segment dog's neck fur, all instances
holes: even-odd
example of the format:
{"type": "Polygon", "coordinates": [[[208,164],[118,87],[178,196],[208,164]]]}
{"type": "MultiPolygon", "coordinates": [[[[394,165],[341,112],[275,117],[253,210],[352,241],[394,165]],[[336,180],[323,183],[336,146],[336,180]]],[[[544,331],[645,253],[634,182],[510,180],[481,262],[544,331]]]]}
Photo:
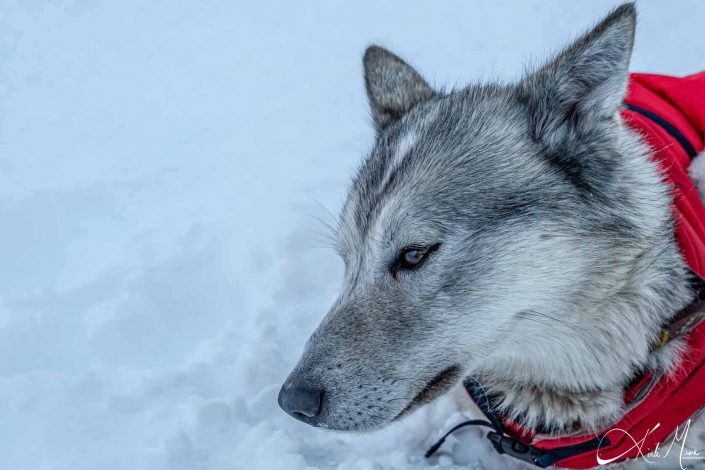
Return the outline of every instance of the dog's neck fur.
{"type": "Polygon", "coordinates": [[[571,312],[550,311],[548,318],[558,318],[542,337],[509,337],[508,342],[513,346],[494,348],[482,365],[471,370],[474,376],[493,399],[497,411],[522,425],[525,429],[556,436],[584,432],[595,432],[617,422],[625,413],[624,391],[642,371],[651,370],[668,374],[677,370],[682,344],[677,340],[658,348],[658,341],[663,325],[693,300],[688,270],[675,241],[673,220],[670,211],[670,189],[663,181],[654,181],[650,150],[630,131],[622,125],[620,140],[621,152],[627,159],[637,201],[651,201],[638,206],[635,216],[654,223],[645,228],[631,260],[615,270],[612,277],[599,284],[582,286],[584,293],[571,301],[571,312]],[[653,205],[653,193],[661,194],[662,204],[653,205]],[[561,335],[561,329],[571,329],[571,334],[561,335]],[[643,191],[652,193],[650,199],[643,191]]]}

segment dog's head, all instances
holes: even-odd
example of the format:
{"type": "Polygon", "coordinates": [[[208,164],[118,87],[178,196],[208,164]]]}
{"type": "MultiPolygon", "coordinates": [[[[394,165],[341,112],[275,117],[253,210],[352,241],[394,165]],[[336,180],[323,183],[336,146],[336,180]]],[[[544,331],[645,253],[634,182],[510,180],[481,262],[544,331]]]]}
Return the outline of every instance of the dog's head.
{"type": "Polygon", "coordinates": [[[372,46],[364,54],[365,81],[377,134],[376,145],[356,175],[340,217],[338,248],[346,267],[342,293],[307,343],[303,356],[280,391],[279,402],[287,412],[309,424],[340,430],[363,430],[381,427],[436,397],[490,359],[510,364],[512,355],[530,352],[532,345],[557,341],[556,334],[543,322],[573,310],[578,298],[596,285],[585,286],[584,278],[609,286],[625,255],[623,246],[650,229],[628,207],[637,197],[623,181],[625,164],[619,112],[626,88],[635,24],[634,6],[621,6],[545,66],[525,76],[519,83],[478,85],[448,93],[436,91],[411,67],[388,50],[372,46]]]}

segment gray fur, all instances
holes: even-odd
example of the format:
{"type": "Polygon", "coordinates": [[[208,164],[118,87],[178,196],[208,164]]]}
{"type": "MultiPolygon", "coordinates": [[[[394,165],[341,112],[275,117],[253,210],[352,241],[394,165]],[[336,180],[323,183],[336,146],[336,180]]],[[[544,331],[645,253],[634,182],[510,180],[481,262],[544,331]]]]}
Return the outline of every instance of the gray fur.
{"type": "Polygon", "coordinates": [[[475,377],[494,398],[495,407],[528,427],[552,435],[604,428],[622,416],[622,389],[640,370],[655,366],[667,372],[678,364],[678,343],[662,349],[654,347],[661,325],[692,299],[685,266],[674,240],[669,191],[649,157],[649,149],[622,122],[618,112],[625,90],[635,25],[635,6],[626,3],[539,70],[528,73],[518,84],[481,84],[446,93],[432,91],[419,74],[395,55],[377,46],[369,48],[364,57],[366,85],[377,130],[376,144],[355,177],[340,218],[338,249],[346,264],[342,293],[307,343],[303,356],[286,383],[325,390],[321,414],[303,421],[340,431],[378,429],[441,394],[467,376],[475,377]],[[400,251],[409,246],[428,246],[441,244],[417,270],[390,273],[400,251]],[[421,393],[443,370],[440,386],[421,393]]]}
{"type": "Polygon", "coordinates": [[[416,104],[429,98],[434,95],[434,91],[418,73],[397,56],[378,46],[371,46],[366,51],[363,58],[365,74],[365,82],[369,101],[375,123],[378,128],[383,128],[390,122],[400,117],[416,104]]]}

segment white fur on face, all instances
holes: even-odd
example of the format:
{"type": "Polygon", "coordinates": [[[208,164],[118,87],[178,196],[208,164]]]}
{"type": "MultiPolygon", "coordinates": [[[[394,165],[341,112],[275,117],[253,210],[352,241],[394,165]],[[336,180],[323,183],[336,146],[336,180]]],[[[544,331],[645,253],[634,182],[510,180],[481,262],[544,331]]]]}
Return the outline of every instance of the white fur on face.
{"type": "MultiPolygon", "coordinates": [[[[378,259],[383,254],[376,251],[379,247],[379,243],[383,238],[385,229],[384,224],[388,224],[390,219],[390,215],[399,208],[399,199],[397,194],[393,194],[386,198],[378,216],[375,221],[368,242],[373,243],[368,248],[373,259],[378,259]]],[[[384,175],[383,182],[379,187],[385,187],[394,172],[397,170],[416,143],[418,139],[418,132],[413,128],[406,131],[406,133],[398,140],[392,156],[386,167],[384,175]]]]}
{"type": "Polygon", "coordinates": [[[404,158],[408,154],[415,144],[418,138],[418,135],[415,129],[411,129],[406,132],[399,140],[391,160],[387,166],[383,188],[391,174],[395,171],[402,162],[404,158]]]}

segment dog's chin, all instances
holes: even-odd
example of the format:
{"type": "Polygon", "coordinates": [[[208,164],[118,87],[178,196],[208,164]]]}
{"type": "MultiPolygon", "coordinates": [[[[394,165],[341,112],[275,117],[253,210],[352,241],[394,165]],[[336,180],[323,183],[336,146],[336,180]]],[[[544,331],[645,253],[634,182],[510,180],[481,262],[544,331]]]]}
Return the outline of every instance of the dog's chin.
{"type": "Polygon", "coordinates": [[[426,385],[407,405],[392,421],[401,419],[420,407],[431,402],[451,389],[458,381],[461,375],[461,369],[459,365],[454,365],[443,370],[428,382],[426,385]]]}

